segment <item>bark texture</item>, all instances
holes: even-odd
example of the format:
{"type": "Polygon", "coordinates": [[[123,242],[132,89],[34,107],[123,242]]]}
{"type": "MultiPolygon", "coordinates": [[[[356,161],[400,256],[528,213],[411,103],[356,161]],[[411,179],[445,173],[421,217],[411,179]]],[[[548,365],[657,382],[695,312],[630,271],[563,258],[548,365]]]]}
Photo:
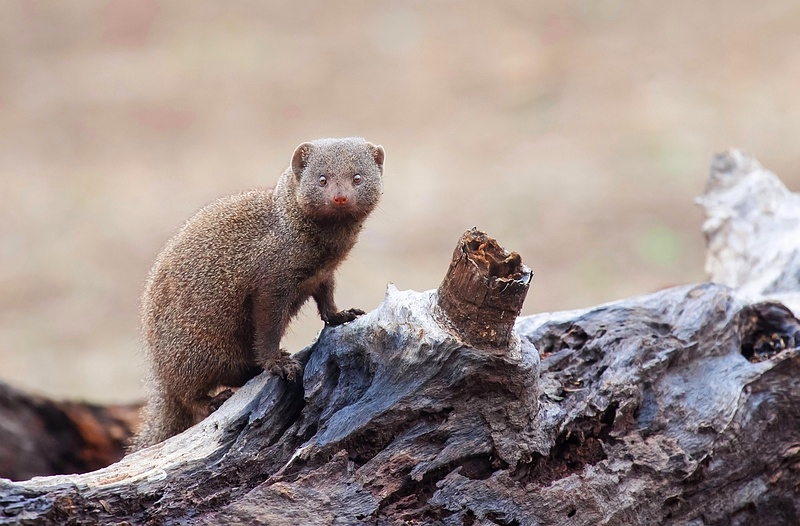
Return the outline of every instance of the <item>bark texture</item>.
{"type": "MultiPolygon", "coordinates": [[[[757,199],[764,184],[796,210],[779,212],[774,228],[793,228],[800,206],[773,176],[738,151],[715,157],[707,194],[700,200],[708,214],[709,266],[714,283],[683,286],[579,311],[540,314],[517,320],[506,341],[482,342],[485,329],[469,330],[448,310],[446,294],[492,284],[498,277],[527,288],[522,262],[486,244],[493,256],[484,259],[507,266],[475,265],[486,277],[459,281],[446,277],[440,290],[420,293],[389,288],[384,302],[374,311],[344,326],[324,329],[316,343],[299,354],[306,367],[302,385],[262,375],[249,382],[208,419],[184,433],[101,470],[81,475],[37,478],[23,482],[0,481],[0,524],[263,524],[610,525],[653,524],[729,525],[800,524],[800,323],[787,306],[797,305],[798,245],[776,240],[777,233],[745,225],[775,219],[776,211],[757,199]]],[[[449,274],[482,249],[468,240],[484,234],[469,231],[459,243],[449,274]]],[[[461,309],[488,303],[467,300],[461,309]]]]}
{"type": "Polygon", "coordinates": [[[455,248],[452,261],[437,294],[437,304],[449,322],[450,326],[464,342],[474,347],[493,349],[503,352],[513,339],[512,332],[528,291],[533,272],[523,264],[520,255],[515,252],[509,252],[500,247],[496,240],[473,228],[465,233],[455,248]]]}

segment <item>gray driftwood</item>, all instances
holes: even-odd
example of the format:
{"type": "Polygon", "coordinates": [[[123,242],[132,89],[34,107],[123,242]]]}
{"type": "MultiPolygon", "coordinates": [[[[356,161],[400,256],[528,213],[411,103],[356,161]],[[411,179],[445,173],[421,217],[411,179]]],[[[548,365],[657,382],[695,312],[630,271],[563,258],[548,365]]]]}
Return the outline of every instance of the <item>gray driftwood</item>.
{"type": "MultiPolygon", "coordinates": [[[[800,267],[797,238],[800,203],[774,176],[737,151],[717,156],[702,204],[706,209],[711,283],[678,287],[581,311],[544,314],[518,319],[505,344],[488,344],[470,336],[439,294],[450,289],[447,277],[438,293],[389,290],[378,309],[345,326],[324,329],[315,345],[301,352],[306,366],[302,386],[263,375],[249,382],[208,419],[182,434],[103,469],[81,475],[44,477],[21,482],[0,481],[0,524],[306,524],[573,525],[688,524],[693,525],[796,524],[800,522],[800,323],[784,304],[797,307],[800,267]]],[[[530,274],[512,254],[489,258],[508,265],[466,265],[485,270],[486,289],[508,284],[523,300],[530,274]]],[[[463,252],[469,261],[479,246],[463,252]]],[[[467,309],[487,302],[467,300],[467,309]]]]}

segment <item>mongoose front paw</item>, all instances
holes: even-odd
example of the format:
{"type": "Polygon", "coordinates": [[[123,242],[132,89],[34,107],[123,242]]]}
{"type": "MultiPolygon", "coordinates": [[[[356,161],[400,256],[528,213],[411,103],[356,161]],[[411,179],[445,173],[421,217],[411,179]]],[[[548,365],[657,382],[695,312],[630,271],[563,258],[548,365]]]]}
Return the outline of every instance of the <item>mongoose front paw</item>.
{"type": "Polygon", "coordinates": [[[267,369],[270,373],[276,375],[285,380],[292,381],[302,378],[303,370],[303,365],[292,357],[287,351],[281,349],[281,357],[277,360],[269,365],[267,369]]]}
{"type": "Polygon", "coordinates": [[[356,309],[348,309],[329,316],[324,320],[328,325],[333,326],[337,326],[355,320],[357,317],[365,314],[364,310],[356,309]]]}

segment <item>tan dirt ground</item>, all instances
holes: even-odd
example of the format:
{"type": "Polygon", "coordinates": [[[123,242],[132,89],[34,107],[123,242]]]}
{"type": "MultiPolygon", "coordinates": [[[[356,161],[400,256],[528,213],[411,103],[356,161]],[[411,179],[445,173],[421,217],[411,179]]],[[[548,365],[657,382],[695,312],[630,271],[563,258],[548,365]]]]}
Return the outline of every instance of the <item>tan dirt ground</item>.
{"type": "MultiPolygon", "coordinates": [[[[384,145],[387,153],[385,196],[339,279],[339,306],[374,309],[390,281],[402,289],[426,290],[438,286],[460,234],[475,225],[519,253],[536,274],[524,313],[583,307],[676,284],[704,280],[701,216],[692,199],[702,192],[711,155],[732,145],[749,150],[796,191],[800,185],[800,98],[800,3],[789,1],[753,2],[479,1],[212,2],[136,0],[63,2],[56,0],[0,1],[0,378],[39,393],[101,401],[124,401],[141,397],[143,370],[137,335],[138,299],[148,268],[164,241],[198,208],[219,196],[274,182],[298,143],[317,137],[359,135],[384,145]]],[[[306,309],[284,342],[294,352],[310,342],[321,326],[312,307],[306,309]]]]}

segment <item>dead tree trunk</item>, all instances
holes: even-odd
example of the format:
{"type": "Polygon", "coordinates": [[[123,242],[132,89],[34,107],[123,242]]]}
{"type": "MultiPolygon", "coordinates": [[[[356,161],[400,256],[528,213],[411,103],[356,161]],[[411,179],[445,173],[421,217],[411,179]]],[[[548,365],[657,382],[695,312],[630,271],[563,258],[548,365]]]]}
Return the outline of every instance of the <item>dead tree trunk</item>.
{"type": "MultiPolygon", "coordinates": [[[[712,270],[736,263],[736,285],[747,292],[712,283],[678,287],[581,311],[537,315],[517,320],[513,331],[507,317],[518,313],[532,275],[519,259],[474,230],[464,235],[440,290],[421,293],[390,288],[378,309],[345,326],[325,329],[316,343],[301,354],[306,366],[302,385],[263,375],[250,382],[207,419],[181,435],[127,457],[108,468],[81,475],[46,477],[15,483],[0,480],[0,523],[31,524],[417,524],[464,525],[797,524],[800,520],[800,323],[785,306],[764,296],[778,293],[787,304],[796,301],[800,259],[796,245],[781,242],[759,252],[766,269],[770,259],[782,267],[775,280],[765,280],[738,263],[751,252],[727,250],[726,235],[748,232],[741,222],[761,221],[775,210],[748,209],[762,182],[742,194],[728,191],[764,179],[782,200],[780,224],[792,226],[800,215],[800,203],[752,160],[733,152],[716,158],[704,203],[710,218],[706,225],[712,270]]],[[[748,233],[747,246],[758,247],[763,228],[748,233]]],[[[771,232],[763,243],[774,244],[771,232]]]]}

